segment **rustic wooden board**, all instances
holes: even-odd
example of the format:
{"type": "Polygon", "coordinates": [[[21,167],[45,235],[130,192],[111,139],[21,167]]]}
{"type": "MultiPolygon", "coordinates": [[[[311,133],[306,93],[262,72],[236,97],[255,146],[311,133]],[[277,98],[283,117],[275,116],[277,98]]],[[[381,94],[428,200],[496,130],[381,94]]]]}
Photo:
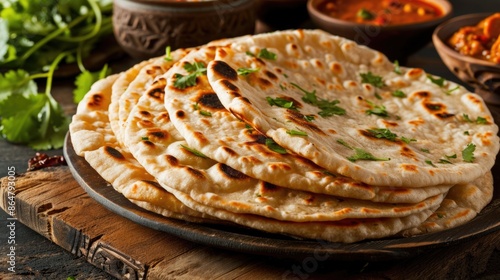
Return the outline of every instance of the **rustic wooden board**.
{"type": "MultiPolygon", "coordinates": [[[[484,236],[455,245],[428,251],[424,257],[420,256],[387,262],[346,261],[332,261],[328,255],[312,255],[299,259],[289,259],[279,256],[271,257],[241,253],[198,244],[135,223],[108,210],[88,196],[73,178],[68,167],[58,167],[24,174],[16,178],[16,210],[18,221],[22,222],[71,253],[84,259],[119,279],[303,279],[312,275],[316,279],[330,279],[334,277],[355,277],[382,279],[423,278],[474,278],[500,276],[500,231],[494,231],[484,236]]],[[[7,178],[3,178],[0,187],[0,207],[7,210],[7,178]]]]}

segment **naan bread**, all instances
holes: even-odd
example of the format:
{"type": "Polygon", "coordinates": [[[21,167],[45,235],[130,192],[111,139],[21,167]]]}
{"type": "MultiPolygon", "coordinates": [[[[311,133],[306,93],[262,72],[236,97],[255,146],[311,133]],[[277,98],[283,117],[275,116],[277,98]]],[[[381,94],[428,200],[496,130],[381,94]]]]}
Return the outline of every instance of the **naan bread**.
{"type": "MultiPolygon", "coordinates": [[[[396,203],[416,203],[435,195],[445,193],[451,187],[446,185],[417,188],[392,188],[369,185],[335,173],[329,172],[304,158],[290,153],[281,154],[270,149],[265,141],[270,139],[256,130],[252,129],[224,108],[208,82],[206,74],[198,76],[195,85],[182,89],[175,86],[178,75],[186,76],[190,74],[185,68],[186,64],[202,63],[206,65],[213,60],[215,53],[215,47],[208,47],[192,52],[171,68],[165,76],[167,83],[165,98],[165,106],[169,112],[170,119],[191,148],[198,150],[207,156],[247,175],[273,184],[278,186],[317,193],[381,202],[396,203]]],[[[134,134],[129,133],[129,137],[134,134]]]]}
{"type": "Polygon", "coordinates": [[[493,177],[490,171],[489,172],[470,183],[460,184],[453,186],[448,193],[438,209],[424,222],[416,228],[405,230],[402,234],[405,236],[409,236],[440,231],[452,228],[464,224],[476,217],[479,212],[492,200],[493,194],[493,177]]]}
{"type": "Polygon", "coordinates": [[[198,203],[211,207],[235,213],[253,214],[281,220],[300,222],[323,221],[335,221],[352,218],[404,217],[428,209],[434,208],[440,204],[444,196],[442,193],[411,204],[377,203],[373,202],[295,190],[276,186],[267,182],[250,177],[230,167],[194,153],[186,142],[180,136],[170,120],[169,115],[164,107],[164,91],[166,82],[165,78],[159,78],[145,91],[139,101],[130,114],[125,127],[125,144],[139,162],[160,184],[187,194],[198,203]]]}
{"type": "Polygon", "coordinates": [[[303,239],[304,238],[334,242],[351,243],[367,239],[373,239],[382,238],[395,235],[404,229],[413,227],[422,223],[431,214],[433,210],[429,209],[407,216],[400,218],[347,219],[331,222],[303,222],[301,223],[271,219],[256,215],[239,214],[207,206],[196,202],[187,194],[177,190],[164,186],[180,200],[190,207],[204,213],[207,213],[222,220],[230,221],[240,225],[267,232],[281,234],[303,239]]]}
{"type": "Polygon", "coordinates": [[[451,82],[432,77],[443,86],[435,84],[422,69],[400,68],[401,74],[396,73],[394,65],[382,54],[349,40],[316,30],[297,30],[263,34],[240,40],[228,46],[218,48],[215,60],[210,63],[207,70],[209,81],[224,107],[257,130],[262,132],[283,147],[312,161],[329,171],[338,173],[358,181],[379,186],[406,187],[420,187],[444,184],[451,185],[470,182],[489,171],[493,165],[499,149],[498,128],[483,100],[478,96],[451,82]],[[385,129],[394,134],[392,140],[371,131],[385,129]],[[238,69],[250,69],[256,71],[246,75],[238,75],[238,69]],[[403,98],[392,96],[397,89],[404,94],[403,98]],[[476,145],[471,159],[471,145],[476,145]],[[297,135],[296,131],[303,132],[307,136],[297,135]]]}
{"type": "Polygon", "coordinates": [[[99,81],[94,84],[79,105],[70,125],[71,140],[76,153],[84,158],[117,192],[121,193],[127,198],[141,207],[165,216],[180,219],[196,222],[203,222],[215,220],[208,215],[195,211],[186,206],[162,188],[154,181],[154,177],[147,173],[131,154],[121,147],[111,129],[108,114],[108,108],[111,101],[111,87],[120,75],[116,74],[99,81]]]}

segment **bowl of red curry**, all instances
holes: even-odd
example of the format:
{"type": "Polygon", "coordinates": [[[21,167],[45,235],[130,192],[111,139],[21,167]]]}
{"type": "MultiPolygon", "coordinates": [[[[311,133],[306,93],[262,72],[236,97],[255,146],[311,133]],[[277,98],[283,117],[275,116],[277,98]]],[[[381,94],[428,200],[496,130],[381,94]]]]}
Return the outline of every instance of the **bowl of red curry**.
{"type": "Polygon", "coordinates": [[[433,35],[433,42],[439,55],[447,67],[461,80],[474,88],[476,93],[481,94],[487,103],[500,105],[500,13],[480,13],[478,14],[471,14],[455,17],[437,27],[433,35]]]}
{"type": "Polygon", "coordinates": [[[314,25],[332,34],[347,38],[382,52],[390,58],[402,62],[410,55],[431,42],[432,34],[437,26],[451,17],[452,11],[452,5],[446,0],[320,0],[309,0],[307,6],[310,17],[314,25]]]}

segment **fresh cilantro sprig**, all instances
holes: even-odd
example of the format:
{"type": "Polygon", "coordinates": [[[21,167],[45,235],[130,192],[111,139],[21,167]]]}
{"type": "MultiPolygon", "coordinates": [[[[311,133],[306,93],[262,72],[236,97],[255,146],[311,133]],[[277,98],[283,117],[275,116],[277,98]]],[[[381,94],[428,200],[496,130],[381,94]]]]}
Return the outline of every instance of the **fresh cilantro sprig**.
{"type": "Polygon", "coordinates": [[[248,51],[246,53],[247,55],[255,57],[262,58],[270,60],[276,60],[277,58],[277,54],[268,50],[267,48],[262,48],[257,55],[254,54],[248,51]]]}
{"type": "Polygon", "coordinates": [[[38,150],[62,147],[64,138],[68,129],[69,119],[51,94],[54,73],[60,64],[76,63],[81,73],[75,80],[74,101],[78,103],[94,82],[110,72],[106,65],[101,72],[90,72],[84,67],[83,60],[91,55],[99,39],[112,34],[112,2],[104,0],[85,0],[63,1],[49,0],[45,1],[1,1],[0,6],[0,70],[4,73],[0,79],[0,135],[10,142],[30,145],[33,148],[38,150]],[[39,93],[35,80],[45,80],[45,92],[39,93]]]}
{"type": "Polygon", "coordinates": [[[68,130],[69,121],[69,117],[65,116],[64,112],[61,106],[51,95],[51,89],[54,71],[59,62],[68,54],[63,52],[55,60],[46,74],[39,74],[30,76],[25,70],[11,70],[4,75],[1,83],[0,94],[0,110],[1,114],[0,123],[0,132],[3,138],[13,143],[26,144],[37,150],[43,150],[62,147],[65,134],[68,130]],[[38,93],[37,85],[33,80],[37,78],[47,78],[45,93],[38,93]]]}
{"type": "Polygon", "coordinates": [[[373,136],[380,139],[384,138],[385,139],[392,141],[400,140],[408,144],[411,142],[418,141],[415,139],[411,138],[407,138],[403,136],[401,137],[397,137],[399,136],[386,128],[375,128],[373,129],[367,129],[367,133],[368,132],[373,136]]]}
{"type": "Polygon", "coordinates": [[[206,74],[207,69],[204,63],[202,62],[198,62],[192,63],[186,62],[183,66],[184,69],[189,73],[188,75],[184,75],[177,73],[174,76],[175,80],[174,83],[174,87],[178,88],[179,89],[184,89],[188,87],[195,86],[197,83],[197,77],[201,76],[206,74]]]}
{"type": "Polygon", "coordinates": [[[297,136],[308,136],[308,134],[306,132],[298,130],[293,130],[294,129],[290,130],[287,130],[286,133],[290,135],[297,136]]]}
{"type": "Polygon", "coordinates": [[[316,89],[311,92],[304,89],[295,83],[290,84],[295,87],[304,93],[302,100],[307,103],[318,107],[321,111],[318,112],[318,115],[325,117],[329,117],[335,115],[346,115],[346,110],[336,105],[341,102],[337,100],[331,100],[321,99],[316,96],[316,89]]]}
{"type": "Polygon", "coordinates": [[[237,71],[238,75],[246,76],[252,73],[254,73],[260,70],[259,68],[238,68],[237,71]]]}
{"type": "Polygon", "coordinates": [[[355,154],[352,156],[346,158],[350,161],[354,162],[358,160],[362,160],[381,161],[388,161],[391,159],[389,158],[385,158],[377,157],[368,152],[363,149],[355,147],[353,147],[348,144],[343,140],[338,138],[337,143],[338,143],[350,149],[355,151],[355,154]]]}

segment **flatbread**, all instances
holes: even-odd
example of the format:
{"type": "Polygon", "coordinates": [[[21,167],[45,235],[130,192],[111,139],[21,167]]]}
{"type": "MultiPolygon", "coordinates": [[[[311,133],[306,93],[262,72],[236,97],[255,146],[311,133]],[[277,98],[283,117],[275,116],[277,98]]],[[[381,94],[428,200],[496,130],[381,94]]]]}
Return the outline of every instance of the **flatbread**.
{"type": "Polygon", "coordinates": [[[397,188],[379,187],[360,182],[333,172],[328,172],[311,161],[302,157],[289,153],[282,154],[272,150],[266,143],[269,138],[240,120],[223,107],[209,83],[206,75],[199,75],[195,85],[182,89],[176,87],[177,75],[188,76],[189,72],[184,69],[186,64],[203,63],[207,65],[215,56],[215,47],[206,47],[192,52],[184,57],[180,62],[172,67],[164,77],[167,81],[167,85],[165,97],[165,106],[169,112],[170,119],[178,131],[190,146],[212,159],[229,166],[251,177],[265,181],[278,186],[316,193],[320,193],[350,198],[392,203],[416,203],[435,195],[447,192],[451,186],[446,185],[416,188],[397,188]]]}
{"type": "Polygon", "coordinates": [[[208,79],[224,107],[257,130],[265,134],[283,147],[314,162],[325,169],[368,184],[397,187],[419,187],[446,184],[451,185],[470,182],[489,171],[493,165],[499,149],[498,128],[482,98],[451,82],[433,76],[434,83],[423,69],[396,68],[384,55],[352,41],[317,30],[296,30],[262,34],[234,42],[228,46],[218,48],[215,60],[208,65],[208,79]],[[375,129],[387,129],[398,137],[390,140],[368,131],[375,129]],[[259,70],[247,75],[238,75],[239,68],[259,70]],[[275,59],[264,59],[260,53],[264,50],[275,55],[275,59]],[[474,147],[468,145],[475,145],[475,152],[462,156],[463,151],[474,147]],[[391,95],[398,89],[407,97],[400,98],[391,95]],[[303,131],[307,137],[289,133],[293,131],[303,131]],[[363,79],[371,76],[372,85],[363,79]],[[346,114],[337,115],[344,109],[346,114]],[[467,155],[475,157],[471,161],[467,155]]]}
{"type": "Polygon", "coordinates": [[[235,213],[252,214],[280,220],[299,222],[324,221],[335,221],[354,218],[404,217],[438,206],[444,197],[442,193],[430,197],[418,202],[410,204],[379,203],[296,190],[276,186],[267,182],[250,177],[224,164],[219,163],[193,152],[171,123],[169,116],[164,107],[164,100],[166,80],[162,77],[155,80],[140,98],[137,105],[132,109],[125,127],[125,144],[139,162],[160,184],[187,194],[198,203],[211,207],[235,213]]]}
{"type": "Polygon", "coordinates": [[[491,172],[487,172],[484,176],[482,176],[470,183],[456,185],[452,187],[438,209],[424,222],[416,228],[406,230],[401,234],[404,236],[410,236],[441,231],[459,226],[468,222],[477,216],[480,211],[490,203],[493,197],[493,176],[491,172]]]}
{"type": "Polygon", "coordinates": [[[139,206],[164,216],[196,222],[206,222],[216,220],[208,215],[193,210],[187,207],[156,183],[154,177],[147,173],[131,154],[122,148],[112,131],[108,116],[108,108],[111,101],[111,87],[120,75],[116,74],[99,81],[94,84],[78,106],[69,128],[73,147],[78,155],[83,157],[117,192],[121,193],[128,199],[139,206]]]}

